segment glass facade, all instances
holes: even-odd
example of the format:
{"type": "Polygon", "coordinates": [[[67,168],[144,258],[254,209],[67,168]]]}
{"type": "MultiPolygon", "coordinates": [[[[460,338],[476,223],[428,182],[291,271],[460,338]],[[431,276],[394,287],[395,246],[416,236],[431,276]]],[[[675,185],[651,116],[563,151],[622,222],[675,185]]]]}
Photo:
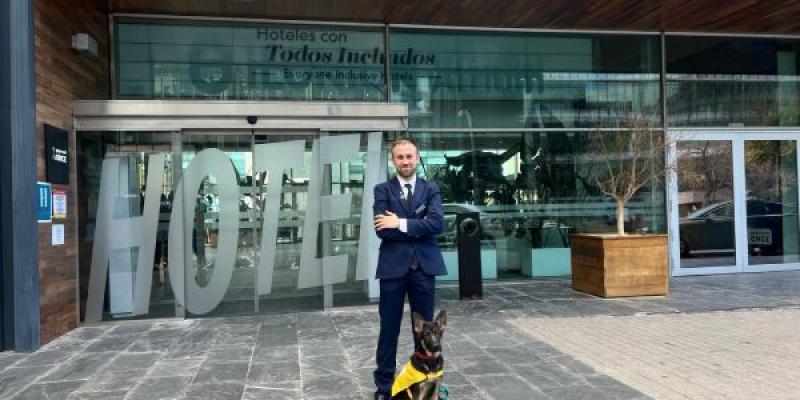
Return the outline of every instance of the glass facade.
{"type": "MultiPolygon", "coordinates": [[[[481,211],[483,227],[482,258],[484,278],[560,276],[570,274],[570,233],[613,231],[615,223],[614,204],[598,190],[593,174],[600,161],[592,158],[591,137],[601,128],[619,126],[635,115],[658,127],[660,123],[660,44],[657,36],[533,34],[394,29],[389,32],[391,53],[413,57],[409,50],[435,56],[425,63],[392,62],[392,100],[409,104],[409,122],[422,153],[422,174],[439,183],[447,217],[447,232],[440,238],[450,272],[458,267],[453,243],[455,214],[461,211],[481,211]]],[[[645,188],[628,204],[626,225],[630,232],[664,232],[663,190],[645,188]]],[[[629,157],[620,153],[618,160],[629,157]]]]}
{"type": "MultiPolygon", "coordinates": [[[[483,230],[482,244],[484,277],[514,278],[570,275],[569,234],[574,233],[605,233],[614,231],[616,221],[613,201],[599,190],[596,181],[598,169],[602,169],[605,160],[593,155],[592,132],[541,131],[537,132],[450,132],[417,133],[415,137],[421,150],[422,160],[420,174],[439,183],[445,210],[446,232],[439,239],[444,251],[455,251],[455,214],[465,211],[480,211],[483,230]]],[[[665,225],[663,185],[653,184],[645,187],[626,205],[626,232],[665,232],[665,225]]],[[[613,162],[626,162],[631,154],[617,154],[610,157],[613,162]]],[[[455,255],[448,259],[445,253],[449,271],[457,268],[455,255]]]]}
{"type": "MultiPolygon", "coordinates": [[[[630,116],[642,116],[656,128],[660,125],[660,43],[658,36],[489,33],[396,29],[389,31],[391,92],[387,94],[383,30],[316,26],[128,21],[116,24],[116,97],[122,99],[206,99],[327,101],[395,101],[409,104],[409,127],[422,152],[421,175],[440,184],[448,226],[439,239],[450,274],[439,280],[446,282],[456,277],[455,216],[460,211],[481,211],[483,225],[482,252],[484,279],[569,275],[570,271],[569,234],[577,232],[611,232],[615,224],[614,204],[598,190],[592,174],[598,163],[589,146],[597,129],[618,127],[630,116]]],[[[268,179],[252,171],[258,156],[250,151],[249,135],[181,134],[180,170],[171,173],[178,176],[190,166],[196,153],[209,149],[222,150],[232,162],[238,180],[253,182],[255,187],[232,195],[240,205],[234,268],[214,313],[280,307],[321,307],[323,294],[319,286],[301,286],[304,253],[347,257],[345,278],[331,286],[334,305],[362,301],[357,281],[361,251],[360,212],[317,226],[307,224],[311,196],[309,182],[319,164],[318,137],[305,137],[304,166],[297,165],[282,177],[276,236],[262,238],[259,215],[269,197],[268,179]],[[259,291],[259,256],[273,253],[270,293],[259,291]],[[318,248],[306,243],[309,234],[322,241],[318,248]],[[261,292],[255,306],[246,306],[255,292],[261,292]]],[[[182,290],[186,298],[176,303],[193,307],[190,286],[204,287],[213,283],[215,274],[227,275],[218,245],[223,235],[219,218],[221,186],[210,176],[203,179],[190,207],[203,215],[191,215],[191,239],[186,234],[183,255],[191,255],[182,290]]],[[[663,190],[655,184],[644,189],[629,203],[625,218],[629,232],[664,232],[663,190]]],[[[330,164],[324,170],[326,193],[350,196],[353,211],[362,208],[366,181],[363,161],[330,164]]],[[[254,136],[254,145],[289,143],[292,138],[267,134],[254,136]]],[[[361,136],[359,158],[366,157],[366,135],[361,136]]],[[[394,137],[383,135],[383,143],[394,137]]]]}
{"type": "Polygon", "coordinates": [[[384,48],[384,36],[382,30],[365,30],[348,28],[277,25],[142,23],[120,23],[115,26],[116,50],[117,97],[121,99],[181,99],[329,101],[381,101],[385,99],[384,48]]]}
{"type": "MultiPolygon", "coordinates": [[[[389,101],[409,104],[409,134],[417,141],[423,159],[418,174],[439,183],[445,208],[446,232],[438,238],[449,272],[440,282],[456,280],[455,219],[458,212],[480,211],[483,230],[481,253],[484,279],[562,276],[571,272],[569,234],[615,232],[615,203],[598,188],[598,172],[607,160],[624,166],[635,157],[629,150],[600,156],[595,141],[604,132],[633,133],[629,121],[643,121],[654,143],[663,143],[662,103],[666,102],[670,126],[798,126],[798,41],[762,39],[666,36],[666,71],[661,71],[661,39],[658,35],[551,33],[418,29],[218,22],[167,22],[123,19],[115,25],[115,89],[117,99],[344,101],[364,102],[389,101]],[[668,90],[661,98],[662,76],[668,90]]],[[[381,168],[367,167],[398,133],[371,134],[246,132],[183,132],[167,133],[80,133],[78,145],[81,200],[82,275],[89,269],[100,183],[98,172],[107,158],[120,158],[128,184],[118,195],[129,200],[117,215],[128,218],[144,213],[145,206],[135,201],[143,190],[150,156],[165,152],[164,180],[158,192],[162,199],[155,253],[151,315],[168,314],[185,305],[190,315],[264,312],[273,309],[317,309],[330,300],[335,305],[364,302],[364,237],[361,225],[369,222],[367,188],[393,173],[391,165],[379,156],[381,168]],[[197,181],[183,201],[191,235],[182,235],[185,272],[178,295],[170,296],[168,248],[173,191],[193,166],[196,155],[211,151],[224,153],[223,171],[230,162],[237,188],[228,194],[212,174],[197,181]],[[299,143],[283,172],[265,172],[259,146],[290,146],[299,143]],[[202,291],[222,276],[231,282],[217,293],[220,302],[210,311],[192,303],[191,290],[202,291]],[[338,211],[317,207],[322,196],[338,197],[350,205],[338,211]],[[225,229],[220,212],[226,196],[239,224],[225,229]],[[232,256],[220,251],[225,233],[236,242],[232,256]],[[386,166],[389,174],[373,175],[386,166]]],[[[679,193],[692,201],[680,200],[682,260],[692,268],[735,258],[731,221],[732,206],[714,211],[726,243],[706,243],[709,217],[690,219],[708,207],[732,200],[731,143],[684,139],[677,147],[679,193]],[[727,165],[728,176],[718,171],[713,182],[706,180],[710,167],[727,165]]],[[[795,152],[784,156],[748,160],[748,177],[764,174],[747,185],[781,181],[781,190],[758,189],[760,198],[785,205],[779,231],[769,231],[775,252],[791,262],[797,257],[797,226],[787,222],[797,214],[792,180],[796,173],[795,152]]],[[[626,232],[666,232],[665,182],[657,178],[640,189],[625,207],[626,232]]],[[[108,285],[126,288],[139,255],[125,252],[113,267],[130,275],[108,285]]],[[[750,236],[767,242],[764,227],[749,225],[750,236]]],[[[648,158],[647,163],[664,165],[661,155],[648,158]]],[[[109,308],[107,316],[131,315],[109,308]]],[[[751,256],[771,257],[759,247],[751,256]]],[[[761,142],[751,141],[748,148],[760,148],[761,142]]],[[[792,144],[769,142],[783,148],[792,144]]],[[[289,157],[279,152],[268,157],[289,157]]]]}
{"type": "MultiPolygon", "coordinates": [[[[184,23],[125,19],[115,25],[115,51],[116,97],[120,99],[201,99],[335,101],[400,101],[409,103],[411,128],[520,129],[589,128],[617,125],[627,114],[645,115],[657,125],[661,116],[660,80],[661,76],[660,37],[652,35],[574,34],[389,29],[391,95],[386,93],[384,34],[382,29],[334,26],[188,22],[184,23]]],[[[785,39],[669,35],[665,37],[666,92],[669,126],[800,126],[800,41],[785,39]]]]}
{"type": "Polygon", "coordinates": [[[392,30],[390,36],[391,52],[397,56],[392,64],[392,100],[409,103],[410,125],[414,128],[594,128],[600,126],[614,126],[629,113],[649,116],[656,123],[660,117],[659,77],[660,67],[660,46],[658,36],[632,36],[492,33],[392,30]],[[423,62],[405,62],[418,60],[416,54],[430,54],[423,62]]]}
{"type": "Polygon", "coordinates": [[[800,126],[800,103],[798,95],[800,90],[800,41],[762,38],[736,38],[670,36],[666,38],[667,100],[670,126],[800,126]]]}

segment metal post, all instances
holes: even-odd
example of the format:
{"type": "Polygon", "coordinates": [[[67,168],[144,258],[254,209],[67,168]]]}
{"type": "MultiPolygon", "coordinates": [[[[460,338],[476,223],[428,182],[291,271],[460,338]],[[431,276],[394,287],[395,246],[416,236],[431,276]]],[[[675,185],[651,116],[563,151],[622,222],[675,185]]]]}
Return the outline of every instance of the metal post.
{"type": "Polygon", "coordinates": [[[116,78],[117,80],[116,55],[116,37],[114,15],[109,13],[108,20],[109,46],[109,65],[110,87],[110,91],[111,99],[117,99],[117,85],[116,78]]]}
{"type": "MultiPolygon", "coordinates": [[[[322,259],[321,263],[321,268],[325,269],[325,256],[330,253],[331,243],[331,224],[326,222],[321,222],[320,227],[321,231],[319,235],[320,240],[318,250],[319,254],[322,259]]],[[[322,188],[320,198],[332,194],[332,164],[324,164],[322,171],[322,188]]],[[[329,284],[325,284],[323,279],[323,309],[327,310],[333,307],[334,300],[333,297],[333,285],[329,284]]],[[[322,148],[322,141],[320,141],[320,153],[329,151],[327,148],[322,148]]],[[[328,136],[328,132],[320,132],[320,138],[328,136]]],[[[304,240],[314,240],[317,238],[308,238],[304,237],[304,240]]],[[[321,207],[321,203],[313,206],[321,207]]],[[[312,166],[312,168],[318,168],[318,166],[312,166]]]]}
{"type": "MultiPolygon", "coordinates": [[[[171,133],[172,149],[172,207],[174,207],[179,202],[183,202],[183,192],[179,193],[177,191],[178,184],[180,183],[182,176],[182,132],[176,131],[171,133]]],[[[174,304],[176,317],[185,318],[185,309],[177,300],[177,296],[176,294],[174,304]]],[[[185,275],[187,270],[185,265],[181,266],[174,265],[172,262],[169,262],[169,269],[180,268],[184,268],[184,273],[185,275]]],[[[184,229],[185,224],[181,224],[179,229],[184,229]]],[[[184,292],[184,300],[186,296],[184,292]]]]}
{"type": "Polygon", "coordinates": [[[666,41],[665,34],[663,31],[660,36],[660,56],[661,60],[660,87],[661,94],[660,99],[661,106],[662,124],[665,135],[668,128],[668,109],[667,102],[666,79],[667,70],[666,69],[666,41]]]}
{"type": "MultiPolygon", "coordinates": [[[[665,33],[661,31],[660,40],[660,97],[662,124],[664,143],[668,144],[667,148],[663,149],[665,163],[677,168],[677,143],[673,143],[674,139],[668,129],[668,115],[666,81],[666,40],[665,33]]],[[[678,268],[679,258],[673,257],[672,247],[677,246],[678,234],[678,227],[670,222],[673,221],[672,214],[678,212],[678,206],[673,200],[678,196],[671,196],[671,191],[677,191],[677,172],[674,168],[670,168],[666,172],[664,189],[665,188],[666,221],[667,221],[666,227],[668,238],[668,255],[669,253],[668,261],[670,273],[668,278],[671,284],[673,272],[678,268]]]]}
{"type": "Polygon", "coordinates": [[[384,55],[385,53],[384,62],[385,86],[385,94],[386,102],[391,102],[391,83],[392,85],[391,76],[391,58],[389,36],[389,26],[387,23],[384,27],[384,55]]]}
{"type": "Polygon", "coordinates": [[[0,167],[0,215],[0,237],[2,274],[3,340],[4,348],[20,351],[34,351],[40,347],[39,287],[38,272],[38,231],[35,210],[31,205],[36,204],[36,148],[34,33],[34,15],[33,0],[14,0],[0,4],[0,61],[0,109],[0,167]]]}
{"type": "MultiPolygon", "coordinates": [[[[258,230],[260,226],[258,223],[258,213],[259,215],[257,204],[259,203],[256,190],[257,188],[255,169],[251,169],[251,191],[250,195],[252,202],[251,212],[249,217],[252,222],[252,244],[254,255],[253,260],[255,263],[253,267],[254,273],[254,282],[258,282],[259,276],[258,277],[259,272],[257,266],[257,261],[262,255],[260,251],[260,244],[258,230]]],[[[255,165],[255,129],[251,129],[250,136],[250,151],[253,158],[253,165],[255,165]]],[[[257,285],[254,284],[254,313],[259,315],[260,311],[259,296],[257,285]]]]}

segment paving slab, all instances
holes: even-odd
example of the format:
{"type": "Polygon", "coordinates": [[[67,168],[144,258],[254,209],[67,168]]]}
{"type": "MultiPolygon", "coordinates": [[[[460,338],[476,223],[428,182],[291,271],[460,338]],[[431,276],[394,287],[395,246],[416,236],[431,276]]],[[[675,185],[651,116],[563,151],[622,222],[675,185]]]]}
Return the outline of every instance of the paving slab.
{"type": "Polygon", "coordinates": [[[597,398],[589,394],[598,390],[613,398],[634,397],[639,393],[658,399],[783,399],[796,398],[800,392],[800,372],[796,369],[800,358],[800,308],[727,311],[685,314],[557,319],[518,319],[510,323],[522,331],[548,343],[581,363],[597,370],[599,375],[584,378],[588,387],[577,391],[570,388],[555,388],[543,391],[547,394],[559,393],[559,398],[597,398]]]}
{"type": "MultiPolygon", "coordinates": [[[[451,399],[466,400],[566,399],[629,400],[688,398],[789,398],[800,391],[797,368],[787,364],[799,359],[797,336],[800,307],[800,271],[756,274],[674,278],[670,297],[603,299],[573,291],[567,278],[485,284],[483,301],[459,301],[457,286],[447,285],[437,289],[438,307],[449,311],[448,325],[443,344],[446,366],[445,380],[451,399]]],[[[57,339],[32,354],[0,353],[0,398],[5,399],[266,399],[319,400],[372,398],[374,358],[379,322],[376,304],[323,311],[295,312],[249,316],[123,321],[81,327],[57,339]]],[[[403,319],[397,357],[398,367],[409,358],[413,348],[407,314],[403,319]]]]}

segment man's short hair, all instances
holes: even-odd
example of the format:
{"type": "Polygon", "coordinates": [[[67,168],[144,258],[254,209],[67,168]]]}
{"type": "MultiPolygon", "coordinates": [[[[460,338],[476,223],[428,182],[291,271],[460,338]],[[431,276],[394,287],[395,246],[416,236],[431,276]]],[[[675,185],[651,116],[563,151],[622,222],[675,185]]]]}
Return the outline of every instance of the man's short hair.
{"type": "Polygon", "coordinates": [[[393,141],[390,148],[390,151],[393,156],[393,151],[396,146],[402,144],[410,144],[414,146],[419,151],[417,147],[416,142],[410,137],[404,136],[400,136],[393,141]]]}

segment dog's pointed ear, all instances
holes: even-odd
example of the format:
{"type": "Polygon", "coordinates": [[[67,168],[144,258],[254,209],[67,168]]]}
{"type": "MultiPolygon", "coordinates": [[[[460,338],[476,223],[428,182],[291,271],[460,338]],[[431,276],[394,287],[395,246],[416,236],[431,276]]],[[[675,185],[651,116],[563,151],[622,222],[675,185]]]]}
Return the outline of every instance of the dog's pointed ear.
{"type": "Polygon", "coordinates": [[[424,320],[422,316],[418,313],[414,312],[412,317],[413,321],[413,331],[417,333],[421,333],[423,329],[424,324],[424,320]]]}
{"type": "Polygon", "coordinates": [[[447,315],[445,310],[441,310],[443,311],[440,311],[435,320],[435,322],[438,328],[443,331],[446,327],[447,323],[447,315]]]}

